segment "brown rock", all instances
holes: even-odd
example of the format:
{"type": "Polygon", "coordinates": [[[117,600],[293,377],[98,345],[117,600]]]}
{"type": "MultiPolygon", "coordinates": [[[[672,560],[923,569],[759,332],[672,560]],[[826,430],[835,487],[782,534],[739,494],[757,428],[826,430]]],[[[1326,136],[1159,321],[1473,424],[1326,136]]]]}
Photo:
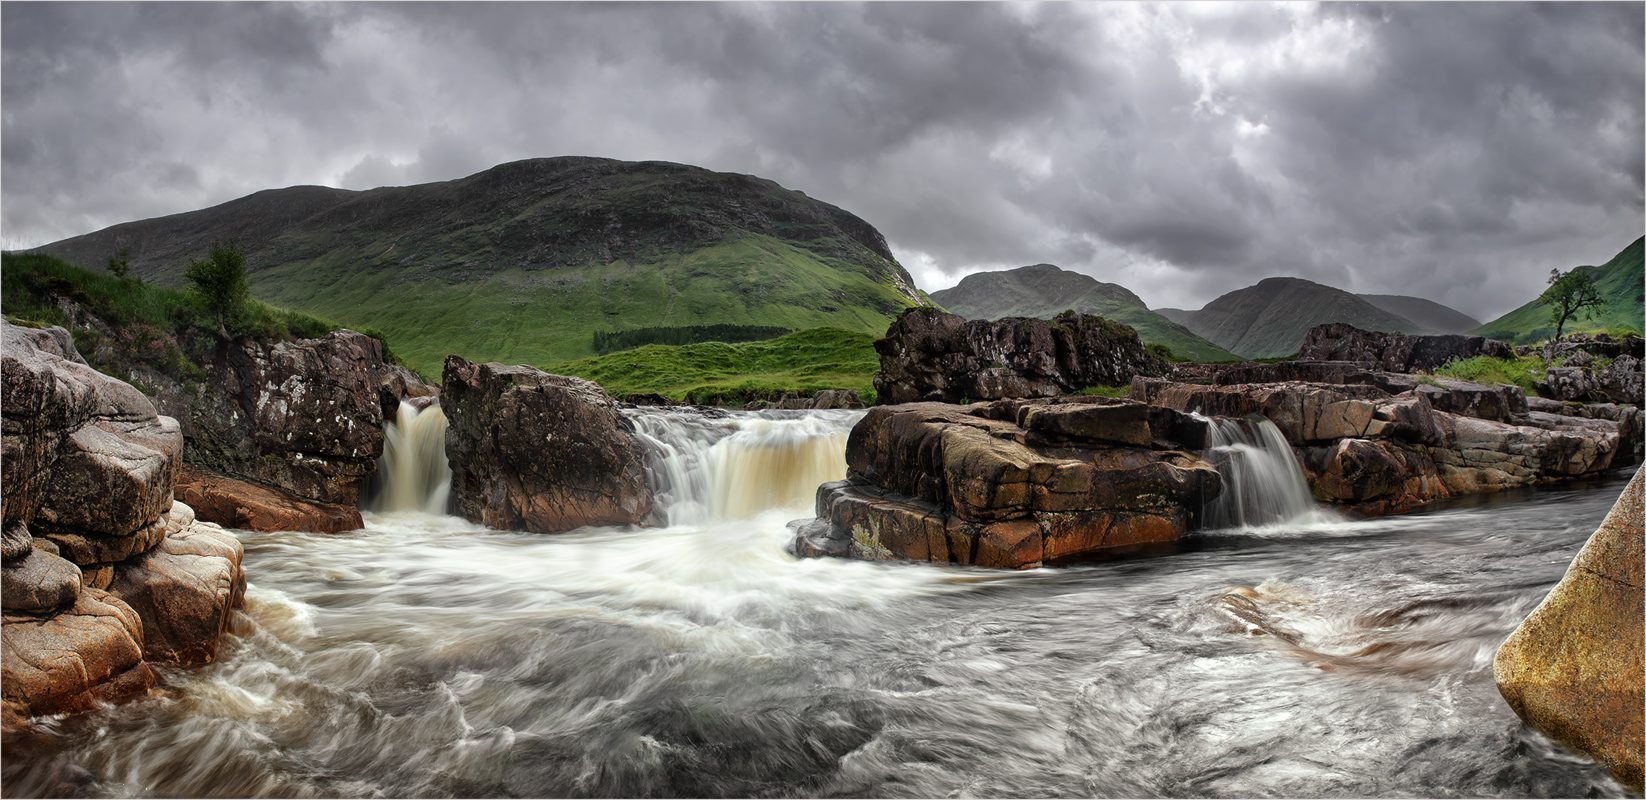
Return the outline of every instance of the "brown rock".
{"type": "Polygon", "coordinates": [[[81,586],[82,573],[76,565],[54,554],[41,550],[33,550],[23,558],[6,562],[0,572],[0,602],[7,612],[27,611],[31,612],[50,611],[77,599],[81,586]]]}
{"type": "Polygon", "coordinates": [[[631,438],[632,425],[618,412],[618,404],[596,384],[579,378],[546,374],[531,367],[478,364],[451,355],[444,368],[442,405],[448,419],[447,454],[453,474],[451,488],[454,506],[465,518],[496,528],[556,533],[587,525],[645,525],[654,520],[652,492],[644,478],[640,451],[631,438]]]}
{"type": "Polygon", "coordinates": [[[1643,688],[1643,557],[1642,503],[1646,500],[1646,470],[1638,470],[1602,524],[1578,554],[1563,579],[1498,649],[1493,673],[1503,697],[1522,719],[1562,742],[1591,754],[1637,794],[1642,791],[1643,708],[1646,704],[1643,688]]]}
{"type": "Polygon", "coordinates": [[[183,442],[177,422],[169,417],[155,417],[142,423],[96,420],[69,435],[52,469],[53,479],[47,489],[36,519],[57,528],[71,528],[97,535],[126,536],[148,525],[170,506],[183,442]]]}
{"type": "Polygon", "coordinates": [[[1170,364],[1145,351],[1133,328],[1093,315],[1064,315],[1052,320],[1013,318],[969,321],[933,308],[919,307],[906,310],[875,345],[882,364],[874,379],[878,402],[883,405],[930,401],[953,403],[969,400],[1056,396],[1099,384],[1115,386],[1127,385],[1135,375],[1160,376],[1170,372],[1170,364]]]}
{"type": "Polygon", "coordinates": [[[0,629],[0,693],[8,702],[32,715],[88,710],[97,700],[112,700],[152,688],[155,679],[142,658],[142,625],[136,612],[111,594],[94,589],[84,589],[72,607],[49,617],[7,614],[0,629]]]}
{"type": "Polygon", "coordinates": [[[109,536],[86,533],[72,529],[62,530],[39,524],[35,526],[37,548],[42,540],[50,541],[58,550],[61,556],[81,566],[124,560],[153,548],[166,536],[168,523],[166,517],[161,517],[133,533],[122,536],[109,536]]]}
{"type": "Polygon", "coordinates": [[[352,506],[324,504],[305,500],[285,492],[204,471],[192,465],[184,465],[175,491],[177,498],[193,508],[195,514],[202,520],[226,527],[260,531],[300,531],[320,533],[335,533],[363,528],[363,521],[358,509],[352,506]]]}
{"type": "Polygon", "coordinates": [[[138,557],[116,565],[109,590],[136,611],[143,624],[143,657],[151,662],[208,663],[215,658],[219,636],[227,629],[231,611],[241,604],[246,584],[242,567],[243,549],[236,537],[209,523],[196,523],[166,537],[159,546],[138,557]]]}

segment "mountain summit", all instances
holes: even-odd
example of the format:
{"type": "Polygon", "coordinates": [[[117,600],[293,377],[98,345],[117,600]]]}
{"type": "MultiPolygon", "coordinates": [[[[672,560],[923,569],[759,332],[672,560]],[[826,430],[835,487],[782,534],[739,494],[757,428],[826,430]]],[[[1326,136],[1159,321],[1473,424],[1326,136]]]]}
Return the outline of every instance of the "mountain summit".
{"type": "Polygon", "coordinates": [[[125,248],[135,276],[177,286],[189,258],[204,256],[214,240],[233,239],[245,247],[254,294],[262,300],[328,317],[352,326],[381,328],[416,369],[433,370],[452,351],[471,359],[540,364],[593,354],[592,333],[648,327],[724,324],[806,328],[830,326],[881,334],[901,309],[926,302],[879,232],[855,215],[762,178],[664,162],[626,162],[600,158],[560,157],[512,162],[454,181],[356,191],[309,186],[263,191],[208,209],[123,224],[38,249],[94,269],[125,248]]]}
{"type": "Polygon", "coordinates": [[[1032,317],[1049,319],[1065,310],[1096,314],[1132,326],[1144,342],[1165,344],[1175,355],[1202,362],[1237,360],[1235,355],[1193,333],[1183,326],[1149,310],[1145,302],[1127,288],[1049,264],[1037,264],[1009,270],[975,273],[964,278],[954,287],[931,293],[931,299],[954,313],[967,318],[996,320],[1005,317],[1032,317]]]}

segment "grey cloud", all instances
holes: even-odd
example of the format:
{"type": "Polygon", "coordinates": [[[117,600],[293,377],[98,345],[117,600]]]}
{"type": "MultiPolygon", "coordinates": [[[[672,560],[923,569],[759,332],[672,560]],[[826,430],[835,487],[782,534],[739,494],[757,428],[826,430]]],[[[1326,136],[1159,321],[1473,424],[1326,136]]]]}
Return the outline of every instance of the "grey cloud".
{"type": "Polygon", "coordinates": [[[3,4],[4,220],[8,241],[35,244],[126,220],[198,208],[272,186],[321,182],[353,188],[455,178],[515,158],[569,154],[678,161],[764,176],[850,210],[875,224],[901,252],[926,254],[947,274],[1049,261],[1129,285],[1153,304],[1191,307],[1270,275],[1292,274],[1358,291],[1421,294],[1486,319],[1536,292],[1549,268],[1605,259],[1642,230],[1642,7],[1638,4],[1323,4],[1317,8],[1262,5],[913,3],[3,4]]]}

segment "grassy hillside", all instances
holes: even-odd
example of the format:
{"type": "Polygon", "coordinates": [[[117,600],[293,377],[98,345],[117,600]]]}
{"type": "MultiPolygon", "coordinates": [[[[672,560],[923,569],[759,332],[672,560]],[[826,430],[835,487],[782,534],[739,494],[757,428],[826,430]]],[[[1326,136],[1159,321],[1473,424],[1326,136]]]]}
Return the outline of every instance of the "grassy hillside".
{"type": "Polygon", "coordinates": [[[1421,333],[1426,330],[1406,318],[1388,312],[1351,293],[1298,278],[1268,278],[1253,286],[1223,295],[1189,317],[1185,325],[1189,330],[1245,358],[1268,358],[1284,356],[1298,352],[1308,331],[1320,323],[1345,322],[1364,330],[1421,333]]]}
{"type": "MultiPolygon", "coordinates": [[[[1607,308],[1596,314],[1592,320],[1579,316],[1567,322],[1564,331],[1593,333],[1629,331],[1639,333],[1646,329],[1646,306],[1643,302],[1643,284],[1646,280],[1642,265],[1643,237],[1634,241],[1602,266],[1581,266],[1576,269],[1594,271],[1600,293],[1608,302],[1607,308]]],[[[1535,344],[1553,335],[1548,306],[1536,298],[1515,310],[1470,332],[1517,344],[1535,344]]]]}
{"type": "Polygon", "coordinates": [[[679,346],[651,345],[598,357],[542,365],[546,371],[594,380],[615,396],[635,392],[655,392],[677,400],[728,404],[775,397],[786,391],[809,395],[826,388],[857,390],[867,404],[873,402],[872,376],[879,368],[879,358],[872,346],[876,336],[835,328],[820,328],[796,332],[770,341],[729,344],[714,342],[679,346]]]}
{"type": "Polygon", "coordinates": [[[1100,315],[1132,326],[1145,343],[1166,345],[1177,356],[1201,362],[1240,360],[1236,355],[1196,335],[1183,326],[1149,310],[1142,300],[1126,288],[1048,264],[1040,264],[1011,270],[979,273],[967,276],[955,287],[930,294],[932,299],[953,313],[972,319],[999,319],[1003,317],[1034,317],[1049,319],[1067,309],[1100,315]]]}
{"type": "Polygon", "coordinates": [[[121,225],[41,248],[82,264],[98,265],[125,247],[135,274],[174,286],[189,255],[202,255],[214,239],[236,237],[248,254],[253,293],[257,298],[388,333],[407,364],[423,373],[436,372],[447,353],[473,359],[542,364],[594,355],[593,333],[643,327],[731,324],[790,328],[834,327],[880,335],[903,307],[926,302],[873,226],[842,210],[759,178],[660,162],[630,163],[590,157],[515,161],[457,181],[357,192],[306,186],[262,192],[211,209],[121,225]]]}
{"type": "Polygon", "coordinates": [[[1357,296],[1388,312],[1405,318],[1431,332],[1438,333],[1464,333],[1479,326],[1479,321],[1459,311],[1427,299],[1409,296],[1392,295],[1358,294],[1357,296]]]}
{"type": "MultiPolygon", "coordinates": [[[[78,326],[70,328],[79,351],[92,365],[117,376],[127,373],[122,366],[142,362],[180,380],[198,378],[198,363],[214,347],[217,324],[186,290],[155,286],[137,279],[121,280],[107,274],[92,272],[49,255],[0,253],[0,304],[8,321],[29,326],[55,325],[69,326],[64,302],[94,316],[101,326],[89,326],[83,316],[78,326]]],[[[296,338],[316,338],[344,326],[325,319],[253,301],[245,311],[241,336],[264,340],[287,341],[296,338]]],[[[385,358],[395,363],[395,353],[384,341],[385,358]]],[[[360,331],[384,340],[380,331],[367,330],[360,331]]]]}

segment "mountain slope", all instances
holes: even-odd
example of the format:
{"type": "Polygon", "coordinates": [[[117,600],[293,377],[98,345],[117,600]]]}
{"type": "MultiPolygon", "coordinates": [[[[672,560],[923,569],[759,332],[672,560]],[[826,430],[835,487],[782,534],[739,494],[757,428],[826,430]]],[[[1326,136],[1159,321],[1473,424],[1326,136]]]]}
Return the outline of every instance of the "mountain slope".
{"type": "MultiPolygon", "coordinates": [[[[1638,333],[1646,329],[1646,298],[1643,294],[1643,283],[1646,279],[1642,264],[1643,245],[1646,236],[1631,243],[1605,264],[1598,266],[1580,266],[1575,269],[1594,271],[1600,295],[1608,300],[1608,306],[1591,320],[1579,316],[1567,322],[1564,332],[1603,332],[1611,328],[1629,329],[1638,333]]],[[[1518,344],[1535,344],[1553,335],[1548,306],[1535,298],[1532,301],[1497,319],[1489,322],[1470,332],[1518,344]]]]}
{"type": "Polygon", "coordinates": [[[1275,358],[1299,352],[1307,330],[1324,323],[1345,322],[1365,330],[1416,333],[1427,332],[1422,327],[1403,317],[1390,313],[1351,293],[1298,278],[1275,277],[1266,279],[1253,286],[1225,294],[1190,315],[1184,324],[1188,329],[1222,347],[1247,358],[1275,358]]]}
{"type": "Polygon", "coordinates": [[[1194,334],[1184,327],[1149,310],[1141,299],[1123,287],[1048,264],[1039,264],[1011,270],[977,273],[964,277],[955,287],[931,293],[931,299],[954,313],[967,318],[992,320],[1004,317],[1034,317],[1049,319],[1066,309],[1097,314],[1132,326],[1144,342],[1164,344],[1177,356],[1203,362],[1237,360],[1237,356],[1194,334]]]}
{"type": "Polygon", "coordinates": [[[1395,295],[1358,294],[1357,296],[1385,311],[1407,319],[1431,332],[1440,333],[1463,333],[1479,327],[1479,321],[1461,312],[1436,302],[1418,297],[1395,295]]]}
{"type": "Polygon", "coordinates": [[[246,249],[254,295],[269,302],[384,331],[411,367],[429,374],[452,352],[471,359],[543,364],[593,355],[591,333],[643,327],[724,324],[843,328],[881,335],[902,308],[925,302],[876,229],[856,216],[763,179],[670,163],[567,157],[513,162],[455,181],[356,192],[320,187],[298,187],[260,192],[210,209],[124,224],[38,249],[96,269],[125,247],[135,275],[176,286],[189,256],[203,256],[214,239],[234,238],[246,249]]]}

